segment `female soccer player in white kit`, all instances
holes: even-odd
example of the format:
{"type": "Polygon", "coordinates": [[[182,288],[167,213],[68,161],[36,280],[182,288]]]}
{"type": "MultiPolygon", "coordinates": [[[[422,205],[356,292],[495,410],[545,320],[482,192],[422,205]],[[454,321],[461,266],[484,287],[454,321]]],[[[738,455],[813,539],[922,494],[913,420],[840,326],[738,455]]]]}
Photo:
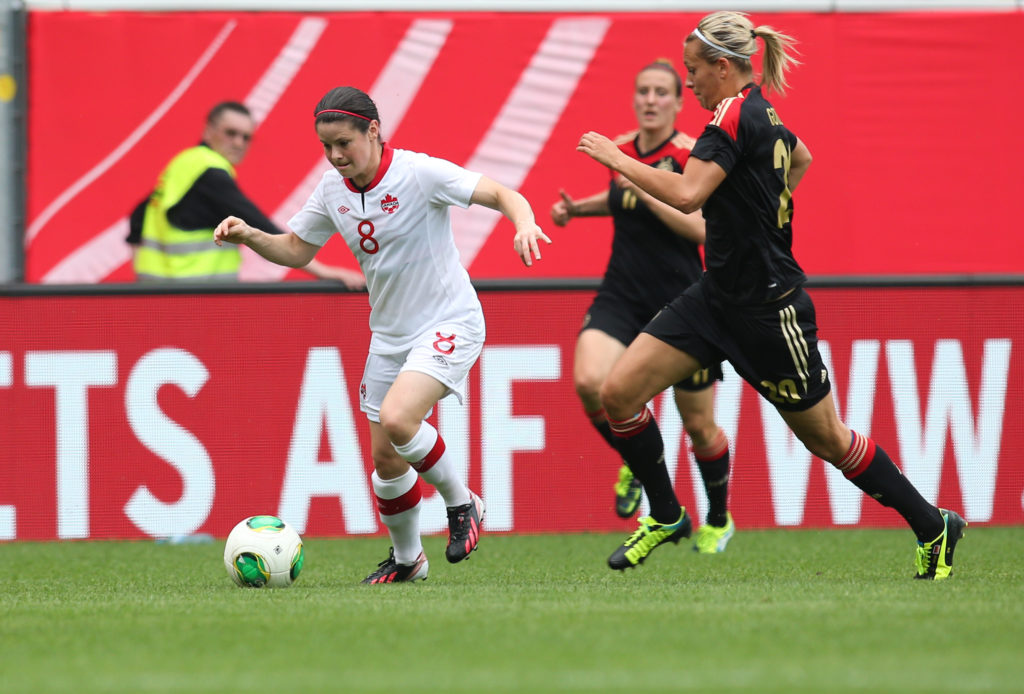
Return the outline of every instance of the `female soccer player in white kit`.
{"type": "Polygon", "coordinates": [[[393,542],[389,556],[362,582],[371,584],[423,580],[429,572],[419,533],[420,477],[437,488],[447,507],[450,534],[445,558],[455,564],[476,548],[485,506],[460,478],[437,430],[424,420],[439,400],[452,393],[462,402],[468,373],[482,350],[486,330],[481,306],[454,244],[448,206],[478,204],[498,210],[515,225],[514,249],[527,267],[541,257],[538,240],[551,241],[536,224],[532,208],[522,195],[484,176],[441,159],[391,147],[383,141],[377,107],[367,94],[353,87],[338,87],[325,94],[315,109],[315,128],[334,171],[327,171],[307,203],[289,222],[291,233],[273,236],[250,226],[237,217],[226,217],[214,231],[214,241],[244,244],[272,262],[291,267],[304,267],[334,233],[340,234],[360,264],[367,281],[372,336],[360,390],[361,408],[369,420],[374,471],[372,481],[381,518],[393,542]]]}

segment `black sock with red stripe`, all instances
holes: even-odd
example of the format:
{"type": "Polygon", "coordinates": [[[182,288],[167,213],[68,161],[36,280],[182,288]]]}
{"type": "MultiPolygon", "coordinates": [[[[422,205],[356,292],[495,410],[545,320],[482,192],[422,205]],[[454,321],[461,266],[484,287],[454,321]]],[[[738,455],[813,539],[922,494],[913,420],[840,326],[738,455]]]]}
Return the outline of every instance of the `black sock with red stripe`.
{"type": "Polygon", "coordinates": [[[659,428],[649,409],[645,407],[639,414],[627,420],[619,422],[609,418],[610,428],[615,437],[615,446],[629,466],[635,476],[642,484],[650,505],[651,515],[658,523],[671,524],[680,519],[681,507],[675,495],[664,459],[664,447],[659,428]]]}
{"type": "Polygon", "coordinates": [[[594,412],[585,412],[588,418],[597,431],[602,437],[613,449],[618,450],[616,439],[612,431],[604,410],[601,409],[594,412]]]}
{"type": "Polygon", "coordinates": [[[860,489],[883,505],[894,509],[903,516],[920,542],[930,542],[943,532],[944,524],[941,514],[936,507],[928,502],[903,474],[883,449],[868,438],[853,431],[851,447],[844,458],[834,465],[860,489]]]}
{"type": "Polygon", "coordinates": [[[727,523],[727,505],[728,485],[730,473],[730,455],[727,436],[720,430],[711,444],[704,448],[693,447],[694,457],[704,485],[709,504],[706,520],[707,524],[717,527],[724,527],[727,523]]]}

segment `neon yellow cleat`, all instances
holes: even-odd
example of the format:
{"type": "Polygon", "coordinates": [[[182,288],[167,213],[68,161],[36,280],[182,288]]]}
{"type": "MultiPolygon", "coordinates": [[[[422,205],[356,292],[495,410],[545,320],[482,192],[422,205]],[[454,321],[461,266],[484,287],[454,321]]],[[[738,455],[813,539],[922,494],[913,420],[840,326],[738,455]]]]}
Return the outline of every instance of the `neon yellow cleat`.
{"type": "Polygon", "coordinates": [[[704,554],[711,554],[724,552],[728,543],[735,532],[735,525],[731,513],[726,512],[727,522],[725,526],[719,527],[706,524],[701,526],[695,534],[693,551],[704,554]]]}
{"type": "Polygon", "coordinates": [[[623,518],[630,518],[635,514],[642,500],[642,484],[633,474],[627,465],[623,464],[619,471],[619,479],[614,486],[616,497],[616,514],[623,518]]]}
{"type": "Polygon", "coordinates": [[[964,529],[968,524],[963,518],[953,511],[939,509],[945,523],[945,528],[942,534],[932,541],[927,543],[918,542],[915,559],[916,569],[915,579],[932,580],[942,580],[948,578],[952,573],[953,556],[957,542],[964,536],[964,529]]]}
{"type": "Polygon", "coordinates": [[[608,564],[612,569],[621,570],[637,566],[642,563],[655,548],[664,543],[670,541],[677,544],[682,537],[690,537],[692,530],[692,523],[684,508],[680,519],[672,524],[659,524],[651,516],[646,516],[639,519],[639,528],[608,558],[608,564]]]}

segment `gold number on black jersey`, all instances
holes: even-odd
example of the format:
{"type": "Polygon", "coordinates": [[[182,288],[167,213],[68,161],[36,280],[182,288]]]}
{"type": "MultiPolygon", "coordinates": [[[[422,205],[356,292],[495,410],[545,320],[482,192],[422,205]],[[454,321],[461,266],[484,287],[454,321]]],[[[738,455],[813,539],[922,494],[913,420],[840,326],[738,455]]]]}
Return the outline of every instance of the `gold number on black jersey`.
{"type": "Polygon", "coordinates": [[[766,380],[761,382],[761,386],[768,390],[767,396],[772,402],[781,403],[795,403],[801,400],[795,381],[792,379],[784,379],[777,384],[772,383],[766,380]]]}
{"type": "Polygon", "coordinates": [[[791,192],[788,185],[788,179],[791,162],[791,151],[789,147],[782,138],[775,141],[774,154],[774,166],[777,170],[781,169],[784,183],[784,187],[779,196],[780,204],[778,210],[778,228],[782,229],[790,220],[791,216],[789,206],[789,202],[791,198],[791,192]]]}

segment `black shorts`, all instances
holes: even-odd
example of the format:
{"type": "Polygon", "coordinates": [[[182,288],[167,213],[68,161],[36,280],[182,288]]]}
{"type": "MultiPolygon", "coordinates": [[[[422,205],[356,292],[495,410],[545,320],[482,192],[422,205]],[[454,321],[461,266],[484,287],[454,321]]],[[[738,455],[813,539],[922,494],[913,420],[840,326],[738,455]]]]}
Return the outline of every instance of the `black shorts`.
{"type": "MultiPolygon", "coordinates": [[[[627,346],[643,331],[650,318],[647,311],[641,312],[628,306],[625,302],[603,293],[598,293],[584,317],[580,332],[587,329],[596,329],[614,338],[627,346]]],[[[676,384],[675,387],[685,391],[698,392],[711,387],[715,381],[724,379],[720,363],[716,363],[699,371],[689,378],[676,384]]]]}
{"type": "Polygon", "coordinates": [[[806,410],[821,401],[831,390],[829,378],[817,347],[817,330],[815,309],[810,296],[800,286],[778,301],[752,306],[738,306],[723,304],[708,296],[702,282],[692,286],[660,312],[645,328],[645,332],[689,354],[703,365],[718,364],[724,359],[730,360],[739,375],[779,409],[789,411],[806,410]]]}

